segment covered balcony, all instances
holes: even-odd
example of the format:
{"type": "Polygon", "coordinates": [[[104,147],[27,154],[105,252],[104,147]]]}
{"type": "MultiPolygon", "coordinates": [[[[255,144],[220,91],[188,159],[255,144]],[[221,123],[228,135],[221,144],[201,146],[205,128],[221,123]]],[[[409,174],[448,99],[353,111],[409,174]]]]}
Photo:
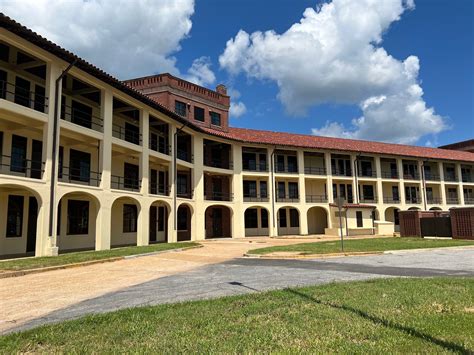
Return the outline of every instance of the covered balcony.
{"type": "Polygon", "coordinates": [[[305,174],[312,175],[316,175],[327,176],[327,170],[325,164],[325,157],[323,153],[304,152],[304,168],[305,174]]]}
{"type": "Polygon", "coordinates": [[[369,184],[365,183],[359,185],[359,203],[368,203],[373,204],[378,202],[378,198],[376,194],[376,185],[374,184],[369,184]]]}
{"type": "Polygon", "coordinates": [[[465,188],[463,189],[464,201],[465,205],[474,205],[474,188],[465,188]]]}
{"type": "Polygon", "coordinates": [[[223,143],[206,139],[205,138],[204,143],[204,151],[203,162],[205,166],[209,167],[225,169],[232,169],[231,152],[232,152],[230,144],[223,143]]]}
{"type": "Polygon", "coordinates": [[[474,167],[473,165],[469,165],[463,164],[461,166],[462,182],[469,183],[473,183],[474,181],[474,167]]]}
{"type": "Polygon", "coordinates": [[[140,128],[140,114],[138,109],[114,97],[113,102],[113,115],[112,136],[121,140],[137,145],[142,145],[142,136],[140,128]]]}
{"type": "Polygon", "coordinates": [[[460,203],[458,193],[458,188],[455,186],[445,186],[446,192],[446,204],[451,205],[455,205],[460,203]]]}
{"type": "Polygon", "coordinates": [[[424,162],[423,165],[424,179],[427,181],[440,181],[439,168],[439,167],[438,163],[434,162],[424,162]]]}
{"type": "Polygon", "coordinates": [[[331,154],[331,171],[333,176],[345,176],[349,177],[353,175],[352,174],[351,160],[349,155],[331,154]]]}
{"type": "Polygon", "coordinates": [[[373,157],[361,156],[356,159],[357,172],[358,176],[364,178],[366,177],[371,178],[375,178],[377,177],[377,173],[375,167],[375,162],[373,157]]]}
{"type": "Polygon", "coordinates": [[[440,186],[439,184],[427,184],[426,187],[426,203],[429,204],[434,205],[438,205],[443,203],[441,195],[440,186]]]}
{"type": "Polygon", "coordinates": [[[121,190],[137,192],[140,192],[141,188],[141,179],[140,154],[130,149],[127,149],[117,145],[113,145],[112,154],[111,188],[121,190]]]}
{"type": "Polygon", "coordinates": [[[395,159],[385,158],[381,158],[381,177],[384,179],[398,179],[399,177],[397,165],[397,160],[395,159]]]}
{"type": "Polygon", "coordinates": [[[294,174],[298,173],[298,161],[296,151],[276,150],[274,156],[274,171],[277,173],[285,173],[294,174]]]}
{"type": "Polygon", "coordinates": [[[186,167],[178,166],[177,174],[176,179],[176,193],[177,197],[185,199],[193,199],[192,178],[192,170],[186,167]]]}
{"type": "Polygon", "coordinates": [[[298,203],[300,200],[299,196],[298,181],[290,180],[284,180],[278,179],[276,182],[276,201],[281,202],[298,203]]]}
{"type": "Polygon", "coordinates": [[[256,179],[244,178],[243,183],[243,196],[244,202],[269,202],[268,189],[268,183],[267,179],[256,179]]]}
{"type": "Polygon", "coordinates": [[[180,130],[177,134],[177,146],[176,150],[177,149],[176,153],[177,159],[190,163],[193,163],[194,159],[192,147],[192,136],[180,130]]]}
{"type": "Polygon", "coordinates": [[[327,186],[323,181],[319,181],[314,179],[305,179],[305,190],[306,194],[305,199],[306,203],[328,203],[327,186]]]}
{"type": "Polygon", "coordinates": [[[242,147],[242,167],[244,171],[259,172],[268,172],[267,154],[267,150],[258,148],[242,147]]]}
{"type": "Polygon", "coordinates": [[[204,199],[214,201],[233,201],[233,194],[231,190],[231,176],[216,174],[206,173],[204,176],[204,199]]]}
{"type": "Polygon", "coordinates": [[[444,181],[450,182],[454,182],[458,181],[458,177],[456,172],[456,168],[455,164],[445,163],[443,163],[444,181]]]}
{"type": "Polygon", "coordinates": [[[419,180],[420,178],[420,173],[418,167],[418,161],[404,160],[402,161],[403,167],[403,178],[406,180],[419,180]]]}
{"type": "Polygon", "coordinates": [[[405,187],[405,199],[406,204],[421,204],[422,202],[421,196],[420,189],[419,185],[411,184],[406,184],[405,187]]]}
{"type": "Polygon", "coordinates": [[[382,184],[383,198],[383,203],[386,204],[400,204],[401,201],[400,196],[400,192],[398,183],[383,182],[382,184]]]}
{"type": "Polygon", "coordinates": [[[169,171],[169,163],[150,156],[149,169],[149,194],[154,195],[169,196],[170,192],[169,171]]]}
{"type": "Polygon", "coordinates": [[[170,156],[171,150],[169,135],[169,124],[154,117],[150,115],[149,120],[149,149],[156,152],[170,156]]]}

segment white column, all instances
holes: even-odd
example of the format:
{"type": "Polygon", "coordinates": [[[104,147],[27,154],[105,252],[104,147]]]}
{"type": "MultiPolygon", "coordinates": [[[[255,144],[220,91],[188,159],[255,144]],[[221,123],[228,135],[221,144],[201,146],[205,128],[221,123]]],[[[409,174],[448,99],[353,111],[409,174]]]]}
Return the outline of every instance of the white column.
{"type": "Polygon", "coordinates": [[[439,169],[440,181],[440,194],[442,201],[443,210],[447,210],[448,209],[447,207],[446,192],[444,176],[444,169],[443,162],[439,162],[438,165],[439,169]]]}
{"type": "Polygon", "coordinates": [[[298,176],[298,189],[300,204],[299,202],[300,208],[300,235],[308,235],[308,226],[307,213],[306,208],[302,208],[306,205],[306,192],[305,185],[304,162],[304,150],[297,150],[298,176]]]}
{"type": "Polygon", "coordinates": [[[111,188],[112,155],[112,136],[113,114],[113,97],[112,93],[108,90],[101,90],[101,116],[103,120],[104,139],[101,143],[100,149],[101,159],[101,188],[105,190],[110,190],[111,188]]]}
{"type": "Polygon", "coordinates": [[[102,198],[100,202],[101,204],[98,213],[96,225],[96,237],[95,250],[106,250],[110,249],[111,245],[111,209],[112,206],[109,198],[102,198]]]}
{"type": "MultiPolygon", "coordinates": [[[[175,144],[174,140],[175,138],[176,126],[170,125],[170,133],[171,155],[170,153],[171,158],[171,162],[169,172],[169,176],[170,196],[174,199],[176,186],[175,185],[174,159],[175,153],[175,144]]],[[[175,228],[175,215],[177,211],[177,206],[174,206],[174,201],[171,205],[171,207],[168,219],[168,240],[170,243],[177,242],[177,231],[175,228]]]]}
{"type": "MultiPolygon", "coordinates": [[[[378,200],[377,204],[379,205],[383,205],[383,186],[382,181],[381,162],[381,158],[378,156],[376,156],[375,159],[376,177],[377,175],[376,188],[377,196],[378,200]]],[[[381,215],[380,217],[382,219],[383,219],[381,215]]]]}
{"type": "Polygon", "coordinates": [[[144,246],[149,245],[149,220],[150,202],[142,203],[139,207],[139,213],[137,223],[137,246],[144,246]]]}
{"type": "Polygon", "coordinates": [[[356,203],[360,203],[359,189],[358,188],[359,183],[356,169],[355,168],[355,162],[357,158],[357,154],[351,154],[350,156],[351,168],[353,177],[352,181],[353,189],[353,202],[356,203]]]}
{"type": "Polygon", "coordinates": [[[278,229],[277,210],[275,206],[275,200],[276,190],[274,194],[275,186],[275,182],[272,178],[272,169],[274,169],[274,163],[272,160],[274,148],[268,148],[268,154],[267,159],[269,167],[269,173],[268,194],[270,203],[269,218],[269,236],[274,237],[278,235],[278,229]]]}
{"type": "Polygon", "coordinates": [[[327,188],[328,202],[329,204],[334,203],[333,190],[332,191],[333,187],[332,188],[333,182],[332,176],[331,157],[331,153],[327,152],[324,153],[325,161],[325,166],[327,177],[326,183],[327,185],[326,190],[327,188]]]}
{"type": "Polygon", "coordinates": [[[463,188],[462,177],[462,172],[461,165],[460,163],[456,163],[456,168],[458,191],[458,201],[461,206],[464,206],[465,204],[463,188]]]}
{"type": "Polygon", "coordinates": [[[232,157],[234,173],[232,179],[232,188],[234,200],[234,208],[232,220],[232,238],[241,238],[245,237],[245,220],[244,216],[243,193],[242,160],[242,146],[233,143],[232,148],[232,157]]]}
{"type": "Polygon", "coordinates": [[[192,230],[192,240],[205,240],[205,217],[204,194],[204,183],[203,160],[204,153],[203,150],[203,137],[195,135],[193,138],[193,143],[194,165],[192,177],[192,186],[194,190],[194,194],[195,206],[192,230]]]}
{"type": "Polygon", "coordinates": [[[397,163],[397,168],[399,180],[399,190],[400,200],[402,208],[400,209],[406,209],[406,202],[405,189],[404,180],[403,167],[403,163],[402,159],[396,159],[397,163]]]}
{"type": "Polygon", "coordinates": [[[426,196],[425,195],[425,190],[424,188],[426,184],[426,180],[424,178],[424,169],[423,162],[420,160],[418,160],[418,168],[420,179],[420,184],[419,182],[420,190],[421,204],[423,207],[422,209],[424,210],[426,196]]]}
{"type": "Polygon", "coordinates": [[[146,196],[148,195],[149,191],[149,152],[148,148],[149,144],[149,112],[145,110],[140,110],[140,125],[142,136],[142,154],[140,155],[141,169],[141,193],[146,196]]]}

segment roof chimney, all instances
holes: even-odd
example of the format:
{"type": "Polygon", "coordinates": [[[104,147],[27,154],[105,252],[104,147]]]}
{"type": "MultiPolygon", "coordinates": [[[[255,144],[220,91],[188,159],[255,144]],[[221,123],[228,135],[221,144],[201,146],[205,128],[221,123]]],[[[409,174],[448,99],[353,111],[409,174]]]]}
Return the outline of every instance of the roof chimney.
{"type": "Polygon", "coordinates": [[[227,89],[225,85],[221,84],[220,84],[216,86],[216,90],[219,94],[224,95],[228,96],[227,95],[227,89]]]}

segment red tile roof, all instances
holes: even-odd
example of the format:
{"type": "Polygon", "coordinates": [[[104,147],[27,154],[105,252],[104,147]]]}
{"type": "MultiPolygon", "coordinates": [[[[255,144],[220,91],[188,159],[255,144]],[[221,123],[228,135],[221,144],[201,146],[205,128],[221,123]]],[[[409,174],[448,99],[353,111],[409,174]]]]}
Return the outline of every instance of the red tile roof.
{"type": "Polygon", "coordinates": [[[229,132],[224,132],[218,131],[208,128],[204,128],[208,133],[225,138],[253,144],[262,144],[288,147],[355,152],[360,152],[370,154],[379,154],[429,159],[452,160],[470,162],[474,162],[474,153],[434,148],[396,144],[360,140],[325,137],[318,136],[269,131],[238,128],[229,128],[229,132]]]}

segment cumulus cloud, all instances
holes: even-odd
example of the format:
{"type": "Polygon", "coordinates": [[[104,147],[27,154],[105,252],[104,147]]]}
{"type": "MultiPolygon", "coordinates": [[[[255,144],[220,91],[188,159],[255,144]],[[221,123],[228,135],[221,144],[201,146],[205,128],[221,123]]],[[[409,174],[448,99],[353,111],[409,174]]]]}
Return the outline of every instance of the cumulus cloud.
{"type": "Polygon", "coordinates": [[[124,0],[109,1],[105,0],[59,0],[55,1],[43,0],[0,0],[2,12],[51,40],[70,50],[121,79],[147,75],[158,72],[168,72],[177,75],[176,60],[173,54],[180,50],[180,43],[190,32],[192,25],[191,17],[194,12],[194,0],[136,0],[132,1],[124,0]]]}
{"type": "Polygon", "coordinates": [[[234,102],[236,101],[232,101],[230,107],[230,117],[234,117],[237,118],[245,114],[247,111],[246,105],[242,102],[240,101],[234,102]]]}
{"type": "Polygon", "coordinates": [[[375,139],[386,141],[410,143],[416,142],[422,135],[438,132],[446,128],[443,118],[435,114],[433,108],[427,108],[422,96],[423,92],[418,82],[419,62],[417,56],[410,56],[402,61],[393,57],[381,46],[383,35],[394,21],[398,21],[405,10],[414,8],[414,1],[392,0],[335,0],[315,8],[307,8],[299,22],[292,25],[286,32],[279,34],[274,31],[248,33],[240,29],[235,37],[229,40],[224,51],[219,58],[219,65],[234,76],[242,72],[251,78],[274,81],[279,87],[278,97],[290,114],[303,116],[309,107],[323,103],[356,104],[361,108],[362,116],[352,121],[351,127],[345,127],[339,122],[326,122],[325,126],[312,130],[316,134],[375,139]]]}
{"type": "Polygon", "coordinates": [[[209,85],[214,83],[216,79],[215,75],[211,69],[211,61],[209,57],[201,56],[203,57],[198,58],[193,61],[192,66],[188,70],[188,74],[185,78],[189,81],[202,86],[209,85]]]}

